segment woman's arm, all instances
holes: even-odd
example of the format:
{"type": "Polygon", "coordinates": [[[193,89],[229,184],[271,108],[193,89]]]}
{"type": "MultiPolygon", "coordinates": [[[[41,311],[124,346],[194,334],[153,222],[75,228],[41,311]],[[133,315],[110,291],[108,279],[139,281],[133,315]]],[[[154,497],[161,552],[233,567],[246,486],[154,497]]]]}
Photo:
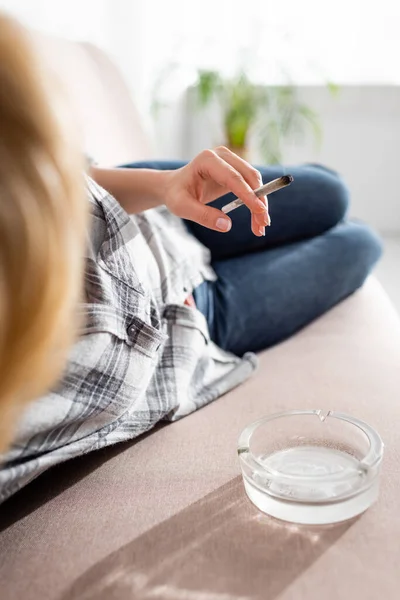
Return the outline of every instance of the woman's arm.
{"type": "Polygon", "coordinates": [[[224,147],[219,147],[214,150],[206,150],[202,152],[186,165],[176,170],[164,171],[145,169],[104,169],[93,166],[90,173],[94,180],[113,195],[128,213],[139,213],[164,203],[172,213],[182,218],[194,221],[206,227],[222,232],[228,232],[232,225],[231,219],[219,209],[207,205],[217,198],[229,192],[233,193],[247,206],[251,213],[251,227],[256,236],[265,235],[265,226],[270,224],[267,204],[265,198],[258,198],[254,192],[262,183],[261,174],[248,163],[224,147]]]}
{"type": "Polygon", "coordinates": [[[135,214],[160,205],[164,203],[166,195],[165,191],[170,171],[165,171],[149,169],[126,169],[122,168],[114,169],[108,169],[92,166],[90,169],[90,176],[102,187],[112,194],[129,214],[135,214]]]}

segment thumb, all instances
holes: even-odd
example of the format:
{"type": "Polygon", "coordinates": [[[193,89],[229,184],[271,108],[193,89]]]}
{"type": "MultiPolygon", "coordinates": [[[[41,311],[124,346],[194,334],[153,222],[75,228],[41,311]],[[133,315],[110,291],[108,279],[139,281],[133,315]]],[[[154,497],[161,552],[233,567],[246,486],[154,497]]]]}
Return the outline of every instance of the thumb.
{"type": "Polygon", "coordinates": [[[225,213],[215,208],[202,204],[198,201],[188,197],[186,201],[181,204],[180,216],[185,219],[193,221],[207,228],[217,231],[226,233],[232,228],[232,221],[225,213]]]}

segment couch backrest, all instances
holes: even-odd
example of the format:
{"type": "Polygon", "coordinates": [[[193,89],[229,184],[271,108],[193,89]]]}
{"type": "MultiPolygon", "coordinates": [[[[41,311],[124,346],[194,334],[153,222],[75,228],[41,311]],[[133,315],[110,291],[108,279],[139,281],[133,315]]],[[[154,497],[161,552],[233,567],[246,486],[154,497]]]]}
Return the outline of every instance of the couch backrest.
{"type": "Polygon", "coordinates": [[[56,72],[66,86],[71,98],[83,136],[84,150],[103,165],[112,165],[149,158],[151,154],[150,145],[140,121],[140,116],[134,105],[126,85],[116,67],[103,51],[91,44],[68,41],[39,34],[34,35],[40,52],[56,72]]]}

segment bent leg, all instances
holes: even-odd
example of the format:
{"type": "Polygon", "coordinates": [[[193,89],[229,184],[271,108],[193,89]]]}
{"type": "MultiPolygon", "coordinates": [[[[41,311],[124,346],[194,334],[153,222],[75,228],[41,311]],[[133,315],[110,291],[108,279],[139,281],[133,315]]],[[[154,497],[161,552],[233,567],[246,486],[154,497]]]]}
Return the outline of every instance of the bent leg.
{"type": "Polygon", "coordinates": [[[213,265],[218,276],[218,281],[210,283],[212,307],[202,307],[200,302],[197,308],[212,315],[210,326],[211,337],[219,346],[240,356],[247,351],[258,351],[284,340],[322,314],[360,287],[381,255],[381,244],[378,237],[364,224],[350,222],[340,224],[322,235],[303,242],[217,262],[213,265]]]}

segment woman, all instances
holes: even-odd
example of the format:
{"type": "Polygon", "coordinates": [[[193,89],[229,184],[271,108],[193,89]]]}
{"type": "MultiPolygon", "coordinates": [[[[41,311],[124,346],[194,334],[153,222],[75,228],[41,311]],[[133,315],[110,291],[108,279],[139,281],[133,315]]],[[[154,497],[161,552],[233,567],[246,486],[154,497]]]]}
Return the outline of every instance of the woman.
{"type": "Polygon", "coordinates": [[[128,169],[91,168],[85,191],[80,154],[60,98],[35,58],[26,33],[10,19],[0,17],[0,125],[2,133],[0,140],[0,443],[3,454],[0,472],[0,502],[51,466],[82,453],[137,436],[162,419],[175,420],[219,397],[251,375],[257,362],[253,353],[286,338],[360,287],[380,254],[380,242],[366,226],[345,221],[347,191],[335,173],[316,165],[290,169],[295,179],[291,187],[271,195],[269,209],[251,190],[284,173],[280,166],[256,170],[224,147],[203,152],[187,165],[141,164],[128,169]],[[231,220],[219,208],[230,199],[228,192],[239,196],[247,206],[234,212],[231,220]],[[72,345],[73,335],[79,328],[79,335],[72,345]]]}

